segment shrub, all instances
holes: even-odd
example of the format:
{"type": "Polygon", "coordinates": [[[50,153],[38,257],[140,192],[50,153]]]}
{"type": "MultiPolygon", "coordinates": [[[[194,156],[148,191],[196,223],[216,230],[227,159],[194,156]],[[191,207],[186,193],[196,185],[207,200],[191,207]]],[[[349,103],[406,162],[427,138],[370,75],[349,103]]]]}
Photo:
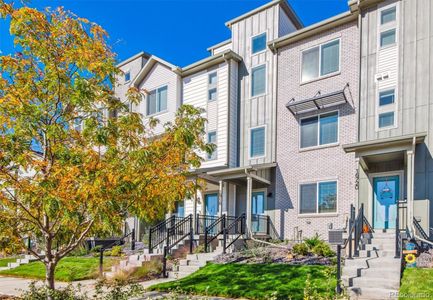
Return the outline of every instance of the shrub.
{"type": "Polygon", "coordinates": [[[317,244],[312,250],[313,253],[318,256],[327,257],[331,257],[335,255],[334,251],[333,251],[327,243],[323,242],[317,244]]]}
{"type": "Polygon", "coordinates": [[[304,243],[298,243],[300,244],[295,244],[292,249],[293,253],[297,255],[301,255],[303,256],[308,255],[309,251],[309,250],[308,246],[304,243]]]}
{"type": "Polygon", "coordinates": [[[193,253],[195,254],[204,253],[205,251],[204,245],[202,244],[194,248],[193,253]]]}
{"type": "Polygon", "coordinates": [[[319,236],[316,232],[316,235],[314,237],[305,239],[304,241],[310,251],[312,251],[312,249],[323,242],[324,241],[320,240],[319,236]]]}
{"type": "Polygon", "coordinates": [[[80,245],[76,247],[73,251],[70,252],[68,256],[85,256],[89,254],[89,252],[85,246],[84,244],[80,244],[80,245]]]}
{"type": "Polygon", "coordinates": [[[122,248],[121,246],[113,246],[111,250],[111,256],[121,256],[122,248]]]}

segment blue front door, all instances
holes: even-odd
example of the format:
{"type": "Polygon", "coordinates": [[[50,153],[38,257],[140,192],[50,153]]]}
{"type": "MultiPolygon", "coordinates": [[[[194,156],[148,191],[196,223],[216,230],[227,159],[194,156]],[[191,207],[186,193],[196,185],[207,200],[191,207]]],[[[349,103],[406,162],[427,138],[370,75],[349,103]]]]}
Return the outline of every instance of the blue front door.
{"type": "Polygon", "coordinates": [[[373,227],[379,229],[390,229],[395,228],[396,224],[397,202],[399,199],[399,180],[400,180],[399,176],[389,176],[385,177],[375,177],[373,180],[373,189],[374,193],[373,206],[373,227]]]}
{"type": "Polygon", "coordinates": [[[218,216],[219,211],[218,198],[218,194],[216,193],[214,194],[206,194],[205,197],[205,211],[206,215],[211,216],[218,216]]]}
{"type": "Polygon", "coordinates": [[[266,222],[264,222],[265,218],[261,217],[265,215],[265,196],[264,192],[253,192],[252,195],[252,231],[255,232],[261,232],[266,231],[266,222]]]}

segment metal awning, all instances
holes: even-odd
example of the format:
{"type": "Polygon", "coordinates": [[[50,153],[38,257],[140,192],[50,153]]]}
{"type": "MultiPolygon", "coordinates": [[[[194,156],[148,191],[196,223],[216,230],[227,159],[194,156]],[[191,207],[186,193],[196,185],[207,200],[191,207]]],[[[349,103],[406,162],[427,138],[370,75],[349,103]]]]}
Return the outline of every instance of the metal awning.
{"type": "Polygon", "coordinates": [[[297,115],[317,110],[320,110],[335,106],[337,106],[348,102],[345,94],[345,90],[348,86],[347,84],[342,90],[326,94],[321,95],[320,93],[316,96],[312,98],[297,101],[293,98],[286,106],[292,113],[293,115],[297,115]]]}

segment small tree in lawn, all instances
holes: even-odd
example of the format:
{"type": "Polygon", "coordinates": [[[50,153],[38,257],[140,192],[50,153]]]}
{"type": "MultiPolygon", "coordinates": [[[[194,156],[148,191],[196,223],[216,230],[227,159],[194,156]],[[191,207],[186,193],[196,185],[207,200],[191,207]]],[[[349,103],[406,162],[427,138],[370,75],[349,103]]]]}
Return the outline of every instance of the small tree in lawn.
{"type": "MultiPolygon", "coordinates": [[[[45,256],[31,249],[32,254],[45,264],[47,288],[54,289],[54,274],[57,263],[82,242],[84,238],[92,234],[118,231],[127,214],[133,214],[148,220],[163,216],[167,210],[173,207],[175,201],[187,196],[194,186],[186,178],[189,169],[200,165],[201,160],[197,153],[212,150],[212,146],[203,142],[205,120],[201,116],[201,111],[190,106],[180,107],[174,122],[165,125],[165,132],[156,138],[150,136],[157,121],[151,121],[145,124],[139,114],[129,112],[126,105],[113,98],[114,77],[118,72],[115,66],[115,57],[106,43],[106,34],[101,27],[61,9],[40,11],[26,7],[16,8],[0,0],[0,16],[10,20],[10,32],[15,38],[17,54],[0,56],[0,245],[4,247],[19,243],[29,235],[44,249],[45,256]],[[79,131],[74,124],[82,126],[79,131]]],[[[130,100],[138,103],[141,99],[140,91],[131,89],[130,100]]]]}

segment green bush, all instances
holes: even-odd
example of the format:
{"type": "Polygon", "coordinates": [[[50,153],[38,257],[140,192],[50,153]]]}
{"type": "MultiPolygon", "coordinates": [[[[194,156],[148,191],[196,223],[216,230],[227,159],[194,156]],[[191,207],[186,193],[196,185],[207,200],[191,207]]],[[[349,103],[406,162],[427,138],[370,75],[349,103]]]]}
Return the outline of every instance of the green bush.
{"type": "Polygon", "coordinates": [[[121,256],[122,251],[122,247],[120,246],[113,246],[111,250],[111,256],[121,256]]]}
{"type": "Polygon", "coordinates": [[[89,252],[85,246],[86,245],[81,244],[80,245],[76,247],[73,251],[70,252],[68,256],[85,256],[89,254],[89,252]]]}
{"type": "Polygon", "coordinates": [[[308,255],[309,251],[309,250],[308,246],[304,243],[299,243],[294,245],[292,250],[294,254],[298,255],[302,255],[303,256],[308,255]]]}
{"type": "Polygon", "coordinates": [[[318,244],[312,249],[312,251],[313,253],[318,256],[327,257],[332,257],[336,254],[334,252],[327,243],[323,242],[322,242],[318,244]]]}
{"type": "Polygon", "coordinates": [[[202,244],[194,248],[193,253],[195,254],[204,253],[205,251],[204,245],[202,244]]]}
{"type": "Polygon", "coordinates": [[[311,251],[318,245],[324,242],[322,240],[321,241],[319,236],[316,232],[316,235],[314,237],[305,239],[304,241],[310,251],[311,251]]]}

